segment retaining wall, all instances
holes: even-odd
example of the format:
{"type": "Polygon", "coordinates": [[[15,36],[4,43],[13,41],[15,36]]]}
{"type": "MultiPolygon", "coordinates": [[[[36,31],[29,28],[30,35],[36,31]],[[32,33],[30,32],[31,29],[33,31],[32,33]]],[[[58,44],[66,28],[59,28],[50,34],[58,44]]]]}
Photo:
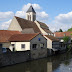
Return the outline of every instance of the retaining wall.
{"type": "Polygon", "coordinates": [[[31,59],[30,55],[31,57],[30,52],[31,51],[25,51],[21,52],[11,52],[0,54],[0,67],[4,66],[11,65],[18,63],[24,62],[30,60],[31,59]]]}

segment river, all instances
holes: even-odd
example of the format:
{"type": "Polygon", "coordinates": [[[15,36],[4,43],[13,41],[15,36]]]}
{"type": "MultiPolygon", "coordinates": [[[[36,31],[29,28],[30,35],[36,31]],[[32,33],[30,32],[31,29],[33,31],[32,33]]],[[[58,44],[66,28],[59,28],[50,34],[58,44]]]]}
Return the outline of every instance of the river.
{"type": "Polygon", "coordinates": [[[19,64],[17,64],[12,66],[8,66],[3,68],[0,68],[0,72],[72,72],[72,53],[66,53],[58,55],[57,55],[46,58],[37,60],[30,61],[19,64]]]}

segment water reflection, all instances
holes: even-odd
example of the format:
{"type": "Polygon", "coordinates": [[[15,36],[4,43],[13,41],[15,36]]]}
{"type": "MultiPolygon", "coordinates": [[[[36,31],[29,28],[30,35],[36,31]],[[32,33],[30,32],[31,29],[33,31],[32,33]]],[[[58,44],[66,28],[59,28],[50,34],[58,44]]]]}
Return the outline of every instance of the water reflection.
{"type": "Polygon", "coordinates": [[[71,66],[70,64],[72,64],[72,60],[71,60],[72,54],[71,53],[68,53],[68,54],[61,54],[62,55],[52,56],[52,57],[48,57],[49,58],[39,59],[39,60],[29,61],[29,62],[26,62],[21,64],[17,64],[17,65],[9,66],[4,68],[0,68],[0,72],[66,72],[67,70],[68,72],[70,71],[72,72],[71,70],[71,68],[69,69],[70,66],[71,66]],[[65,68],[66,68],[66,69],[65,68]],[[64,69],[65,69],[65,70],[64,69]],[[68,69],[68,70],[67,69],[68,69]],[[66,71],[65,71],[66,70],[66,71]],[[69,70],[69,71],[68,70],[69,70]]]}

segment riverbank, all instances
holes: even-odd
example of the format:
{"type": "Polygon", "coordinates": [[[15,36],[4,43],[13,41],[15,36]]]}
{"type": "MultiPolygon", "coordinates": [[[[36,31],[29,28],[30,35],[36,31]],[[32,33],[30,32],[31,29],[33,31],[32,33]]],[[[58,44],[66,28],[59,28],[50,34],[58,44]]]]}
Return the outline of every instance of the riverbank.
{"type": "Polygon", "coordinates": [[[71,67],[72,61],[72,54],[70,53],[63,53],[65,54],[61,54],[52,56],[46,58],[35,60],[30,61],[18,64],[14,65],[1,68],[0,67],[0,72],[21,72],[19,71],[24,72],[36,72],[34,71],[39,72],[43,72],[41,71],[46,72],[72,72],[70,69],[69,71],[69,67],[71,67]]]}
{"type": "MultiPolygon", "coordinates": [[[[0,55],[0,66],[1,68],[7,66],[15,65],[21,63],[28,61],[34,60],[31,58],[31,54],[30,51],[23,51],[21,52],[9,52],[1,54],[0,55]]],[[[67,51],[61,51],[61,52],[51,55],[46,56],[48,57],[54,56],[58,55],[63,54],[67,51]]],[[[36,60],[37,60],[37,59],[36,58],[36,60]]]]}

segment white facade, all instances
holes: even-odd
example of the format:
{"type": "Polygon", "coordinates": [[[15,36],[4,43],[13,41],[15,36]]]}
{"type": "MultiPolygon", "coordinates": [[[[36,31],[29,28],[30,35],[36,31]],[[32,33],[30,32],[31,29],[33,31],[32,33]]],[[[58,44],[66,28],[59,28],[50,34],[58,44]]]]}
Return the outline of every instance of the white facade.
{"type": "Polygon", "coordinates": [[[16,18],[14,17],[12,20],[10,25],[9,26],[8,30],[17,31],[22,31],[22,29],[19,24],[16,18]]]}
{"type": "Polygon", "coordinates": [[[35,21],[36,19],[36,13],[31,12],[27,12],[29,13],[26,13],[26,19],[31,21],[35,21]]]}
{"type": "Polygon", "coordinates": [[[11,44],[10,48],[11,51],[13,51],[13,49],[11,49],[12,48],[14,47],[11,47],[12,45],[13,43],[14,45],[15,51],[25,51],[30,50],[30,42],[11,42],[11,44]],[[22,45],[25,45],[25,48],[22,48],[22,45]]]}
{"type": "Polygon", "coordinates": [[[44,36],[47,40],[47,48],[50,49],[59,49],[60,48],[59,45],[59,41],[53,41],[47,37],[45,36],[44,36]]]}
{"type": "Polygon", "coordinates": [[[52,40],[51,40],[45,36],[44,36],[47,40],[47,47],[48,49],[52,49],[52,40]]]}

